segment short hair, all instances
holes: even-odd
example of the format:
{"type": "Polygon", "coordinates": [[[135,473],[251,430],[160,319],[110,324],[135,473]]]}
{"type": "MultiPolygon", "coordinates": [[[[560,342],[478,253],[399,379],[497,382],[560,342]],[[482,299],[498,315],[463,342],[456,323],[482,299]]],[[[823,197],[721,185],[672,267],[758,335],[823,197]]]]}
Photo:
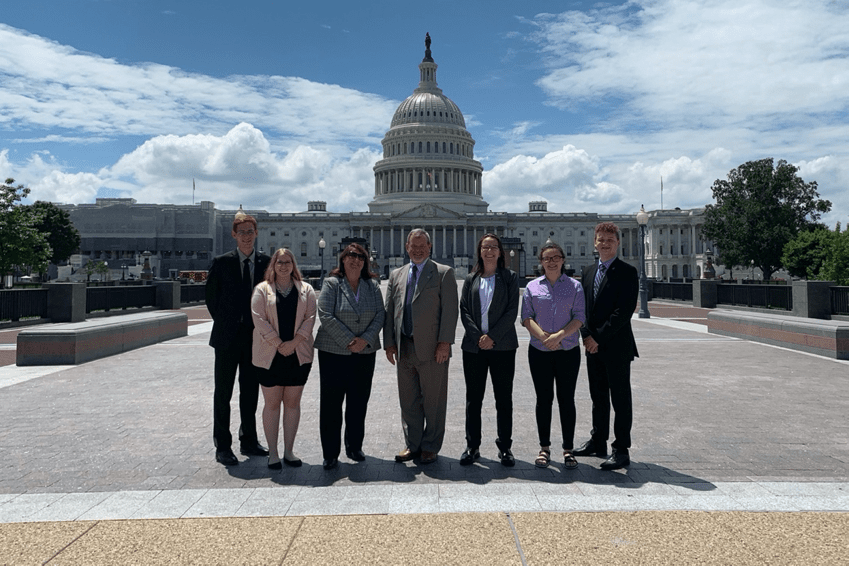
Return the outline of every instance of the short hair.
{"type": "Polygon", "coordinates": [[[256,220],[253,216],[246,214],[243,212],[238,212],[235,216],[233,221],[232,228],[232,232],[236,232],[239,225],[247,222],[252,224],[255,231],[259,230],[258,229],[258,225],[256,220]]]}
{"type": "Polygon", "coordinates": [[[614,235],[618,241],[620,240],[619,229],[617,225],[612,222],[602,222],[596,225],[594,233],[594,240],[599,232],[610,233],[614,235]]]}
{"type": "Polygon", "coordinates": [[[489,238],[495,239],[498,245],[499,255],[497,262],[497,268],[505,268],[505,253],[500,237],[493,233],[486,233],[478,241],[476,250],[477,256],[477,260],[474,267],[474,273],[480,275],[485,271],[481,254],[482,243],[484,239],[489,238]]]}
{"type": "Polygon", "coordinates": [[[422,228],[413,228],[409,233],[406,240],[408,244],[412,237],[422,234],[426,237],[428,244],[432,244],[431,238],[428,232],[422,228]]]}
{"type": "MultiPolygon", "coordinates": [[[[540,263],[543,263],[543,256],[544,252],[550,249],[555,249],[560,253],[561,258],[565,260],[565,255],[564,251],[560,245],[549,240],[543,245],[538,255],[540,263]]],[[[566,272],[565,267],[565,261],[561,266],[561,274],[566,272]]]]}
{"type": "Polygon", "coordinates": [[[358,253],[366,257],[360,272],[360,278],[366,280],[379,277],[379,275],[370,271],[370,258],[368,253],[363,246],[355,242],[350,244],[338,254],[338,266],[331,271],[328,275],[341,278],[346,276],[344,262],[344,258],[352,253],[358,253]]]}
{"type": "Polygon", "coordinates": [[[272,285],[276,283],[277,274],[276,273],[275,268],[277,260],[282,256],[287,256],[293,262],[293,268],[291,276],[294,281],[301,281],[303,280],[301,272],[299,270],[295,256],[288,248],[279,248],[274,253],[271,258],[269,265],[266,270],[264,279],[268,283],[272,285]]]}

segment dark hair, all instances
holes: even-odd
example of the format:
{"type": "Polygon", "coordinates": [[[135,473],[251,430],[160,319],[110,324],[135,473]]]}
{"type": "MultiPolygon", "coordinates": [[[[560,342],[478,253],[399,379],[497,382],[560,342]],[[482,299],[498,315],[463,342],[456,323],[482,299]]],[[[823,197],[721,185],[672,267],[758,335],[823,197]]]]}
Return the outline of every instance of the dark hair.
{"type": "Polygon", "coordinates": [[[353,253],[360,254],[365,256],[360,274],[360,278],[366,280],[379,277],[379,275],[370,271],[370,258],[368,253],[363,246],[357,243],[351,243],[342,251],[338,254],[338,266],[329,273],[329,276],[334,276],[340,278],[345,277],[344,258],[353,253]]]}
{"type": "Polygon", "coordinates": [[[484,267],[481,254],[482,243],[484,239],[489,238],[495,239],[498,245],[499,255],[497,262],[497,268],[503,268],[506,266],[505,259],[505,252],[500,237],[493,233],[486,233],[478,241],[476,250],[477,260],[474,266],[474,274],[481,275],[484,271],[484,267]]]}
{"type": "Polygon", "coordinates": [[[278,248],[272,256],[264,276],[265,281],[272,285],[276,282],[277,276],[275,269],[276,263],[280,256],[287,256],[293,262],[293,268],[291,278],[296,281],[302,281],[302,275],[299,270],[295,256],[288,248],[278,248]]]}
{"type": "MultiPolygon", "coordinates": [[[[565,259],[565,253],[560,245],[549,240],[541,249],[539,253],[539,259],[540,263],[543,263],[543,256],[544,252],[550,249],[556,249],[560,255],[561,259],[565,259]]],[[[565,266],[565,261],[561,266],[561,274],[566,273],[565,266]]]]}

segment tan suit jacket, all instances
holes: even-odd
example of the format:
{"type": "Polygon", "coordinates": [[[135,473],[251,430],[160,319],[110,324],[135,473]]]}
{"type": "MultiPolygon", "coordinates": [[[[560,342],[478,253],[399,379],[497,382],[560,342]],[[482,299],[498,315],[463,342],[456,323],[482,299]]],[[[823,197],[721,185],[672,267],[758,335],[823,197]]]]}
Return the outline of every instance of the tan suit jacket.
{"type": "MultiPolygon", "coordinates": [[[[438,342],[454,343],[457,322],[459,314],[459,305],[456,282],[453,268],[435,262],[429,257],[422,270],[412,301],[413,335],[417,357],[422,361],[433,359],[438,342]]],[[[383,330],[384,338],[384,347],[399,347],[402,333],[404,310],[407,293],[407,281],[411,267],[409,263],[391,272],[386,299],[386,319],[383,330]]]]}

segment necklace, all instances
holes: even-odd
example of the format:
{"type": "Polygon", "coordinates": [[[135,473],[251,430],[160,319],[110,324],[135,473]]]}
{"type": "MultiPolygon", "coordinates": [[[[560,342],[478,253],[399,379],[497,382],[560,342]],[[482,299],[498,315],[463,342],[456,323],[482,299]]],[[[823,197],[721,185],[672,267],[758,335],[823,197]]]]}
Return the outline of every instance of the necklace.
{"type": "Polygon", "coordinates": [[[293,284],[291,279],[287,286],[283,287],[278,281],[276,284],[277,291],[280,293],[283,298],[287,297],[293,288],[293,284]]]}

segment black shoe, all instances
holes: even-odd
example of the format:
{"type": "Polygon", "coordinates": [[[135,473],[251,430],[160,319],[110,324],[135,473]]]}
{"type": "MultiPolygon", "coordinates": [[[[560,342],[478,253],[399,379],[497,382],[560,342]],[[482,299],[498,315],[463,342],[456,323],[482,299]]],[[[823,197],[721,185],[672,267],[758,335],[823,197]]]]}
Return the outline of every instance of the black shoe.
{"type": "Polygon", "coordinates": [[[476,460],[480,457],[480,453],[478,448],[473,449],[468,446],[461,456],[459,462],[461,466],[467,466],[472,464],[476,460]]]}
{"type": "Polygon", "coordinates": [[[614,449],[612,453],[605,461],[601,463],[600,468],[603,470],[613,470],[622,468],[630,465],[629,455],[627,451],[618,451],[614,449]]]}
{"type": "Polygon", "coordinates": [[[607,450],[607,443],[597,444],[591,439],[582,444],[576,449],[571,451],[574,456],[595,456],[601,458],[607,458],[608,455],[607,450]]]}
{"type": "Polygon", "coordinates": [[[506,449],[506,450],[499,452],[499,458],[502,465],[507,467],[511,467],[515,466],[515,459],[510,449],[506,449]]]}
{"type": "Polygon", "coordinates": [[[355,461],[360,462],[364,461],[366,457],[362,450],[353,450],[347,449],[346,454],[348,458],[355,461]]]}
{"type": "Polygon", "coordinates": [[[328,459],[324,459],[323,462],[323,469],[326,470],[330,470],[335,468],[338,464],[338,458],[330,458],[328,459]]]}
{"type": "Polygon", "coordinates": [[[258,442],[252,445],[240,445],[240,451],[242,455],[251,456],[268,456],[269,454],[268,450],[261,445],[258,442]]]}
{"type": "Polygon", "coordinates": [[[223,450],[216,450],[216,461],[226,466],[231,466],[238,465],[239,461],[234,454],[231,449],[227,449],[223,450]]]}
{"type": "Polygon", "coordinates": [[[282,469],[282,465],[281,461],[277,461],[276,463],[271,463],[270,460],[267,466],[268,468],[272,470],[280,470],[282,469]]]}
{"type": "Polygon", "coordinates": [[[285,455],[282,461],[286,466],[291,467],[301,467],[302,465],[302,461],[301,459],[289,460],[285,458],[285,455]]]}

